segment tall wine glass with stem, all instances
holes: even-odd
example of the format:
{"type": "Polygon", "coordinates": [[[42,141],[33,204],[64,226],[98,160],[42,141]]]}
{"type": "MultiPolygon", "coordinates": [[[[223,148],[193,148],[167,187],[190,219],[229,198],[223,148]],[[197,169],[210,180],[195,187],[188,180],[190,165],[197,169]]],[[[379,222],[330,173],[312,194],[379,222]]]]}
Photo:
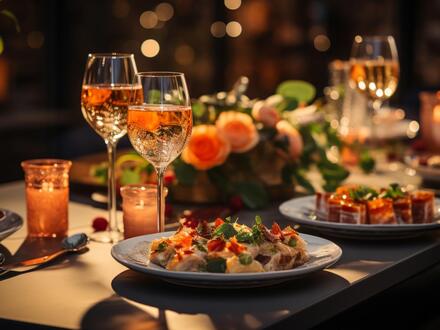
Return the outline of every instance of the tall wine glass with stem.
{"type": "Polygon", "coordinates": [[[155,167],[157,175],[157,199],[158,211],[157,228],[159,232],[163,232],[165,228],[163,194],[163,175],[168,165],[180,155],[191,133],[192,127],[192,113],[189,96],[184,74],[172,72],[144,72],[137,75],[137,82],[141,85],[143,100],[142,104],[129,106],[128,115],[128,136],[135,150],[155,167]]]}
{"type": "MultiPolygon", "coordinates": [[[[388,99],[393,95],[397,88],[399,77],[399,65],[397,49],[393,36],[356,36],[353,43],[350,62],[350,81],[352,86],[367,96],[369,107],[372,111],[371,118],[380,111],[383,101],[388,99]]],[[[371,122],[372,135],[374,135],[374,123],[371,122]]]]}
{"type": "Polygon", "coordinates": [[[107,147],[108,157],[108,208],[109,224],[107,232],[97,232],[90,237],[94,240],[101,242],[117,242],[122,236],[118,225],[116,211],[116,190],[114,164],[115,164],[116,148],[119,139],[125,135],[127,130],[127,116],[129,101],[140,103],[142,95],[140,91],[140,85],[134,85],[137,70],[133,54],[107,53],[109,54],[89,54],[88,57],[83,80],[81,99],[82,114],[91,127],[103,138],[107,147]]]}

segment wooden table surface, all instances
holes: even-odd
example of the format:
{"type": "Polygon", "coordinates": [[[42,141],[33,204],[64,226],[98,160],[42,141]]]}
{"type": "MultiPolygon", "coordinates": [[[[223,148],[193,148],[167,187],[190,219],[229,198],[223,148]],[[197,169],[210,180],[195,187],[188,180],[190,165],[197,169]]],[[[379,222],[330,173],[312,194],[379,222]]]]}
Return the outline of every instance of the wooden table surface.
{"type": "MultiPolygon", "coordinates": [[[[313,326],[382,291],[405,280],[435,264],[440,262],[440,232],[418,238],[388,241],[360,241],[329,238],[342,247],[343,255],[339,262],[331,268],[291,282],[267,288],[231,290],[204,290],[175,286],[127,269],[112,259],[109,244],[90,243],[88,252],[78,255],[69,255],[41,269],[23,273],[14,272],[0,276],[0,319],[65,328],[105,329],[110,323],[115,329],[131,326],[176,329],[258,329],[273,325],[299,329],[313,326]]],[[[70,232],[90,232],[90,221],[97,215],[105,215],[105,211],[82,204],[70,202],[70,232]]],[[[25,217],[24,183],[18,182],[0,185],[0,207],[11,209],[25,217]]],[[[26,231],[25,227],[2,242],[1,250],[15,254],[25,239],[26,231]]],[[[277,204],[259,213],[265,220],[279,219],[282,225],[290,223],[277,212],[277,204]]],[[[246,223],[252,221],[255,213],[247,211],[240,214],[240,220],[246,223]]]]}

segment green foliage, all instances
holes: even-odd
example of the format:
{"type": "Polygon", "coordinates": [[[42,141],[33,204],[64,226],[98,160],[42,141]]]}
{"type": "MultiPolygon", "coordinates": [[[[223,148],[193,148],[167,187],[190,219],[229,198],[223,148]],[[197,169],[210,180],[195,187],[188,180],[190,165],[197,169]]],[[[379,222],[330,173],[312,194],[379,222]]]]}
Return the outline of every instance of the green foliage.
{"type": "Polygon", "coordinates": [[[360,155],[360,161],[359,165],[363,171],[363,172],[368,174],[374,171],[374,170],[376,163],[375,159],[373,158],[368,150],[363,150],[360,155]]]}
{"type": "Polygon", "coordinates": [[[285,99],[290,100],[294,99],[298,102],[303,102],[307,103],[311,102],[314,98],[316,94],[316,90],[314,86],[309,83],[304,81],[294,80],[285,81],[278,86],[276,93],[282,95],[285,99]]]}
{"type": "Polygon", "coordinates": [[[192,166],[184,162],[180,159],[177,159],[173,164],[176,177],[179,183],[183,185],[193,185],[194,182],[197,174],[197,170],[192,166]]]}
{"type": "Polygon", "coordinates": [[[129,169],[125,169],[124,171],[123,169],[120,179],[120,184],[123,185],[132,184],[136,184],[140,182],[141,180],[141,176],[139,171],[134,171],[129,169]]]}
{"type": "Polygon", "coordinates": [[[259,209],[268,205],[269,199],[268,193],[264,187],[261,183],[249,181],[250,182],[239,182],[234,184],[234,189],[242,199],[244,204],[251,209],[259,209]]]}

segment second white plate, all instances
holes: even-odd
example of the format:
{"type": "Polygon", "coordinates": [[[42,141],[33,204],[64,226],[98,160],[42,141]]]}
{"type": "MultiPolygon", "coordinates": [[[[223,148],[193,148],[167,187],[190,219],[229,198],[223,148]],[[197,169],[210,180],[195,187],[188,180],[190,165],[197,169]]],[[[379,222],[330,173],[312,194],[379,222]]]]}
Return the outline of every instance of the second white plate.
{"type": "MultiPolygon", "coordinates": [[[[288,218],[304,227],[319,231],[328,234],[341,237],[371,239],[377,239],[402,238],[420,235],[436,229],[440,229],[440,220],[431,223],[415,224],[386,224],[382,225],[338,223],[330,222],[317,219],[315,213],[315,196],[308,196],[291,199],[285,202],[280,205],[279,209],[282,214],[288,218]]],[[[436,216],[438,216],[439,210],[440,200],[436,198],[436,216]]]]}

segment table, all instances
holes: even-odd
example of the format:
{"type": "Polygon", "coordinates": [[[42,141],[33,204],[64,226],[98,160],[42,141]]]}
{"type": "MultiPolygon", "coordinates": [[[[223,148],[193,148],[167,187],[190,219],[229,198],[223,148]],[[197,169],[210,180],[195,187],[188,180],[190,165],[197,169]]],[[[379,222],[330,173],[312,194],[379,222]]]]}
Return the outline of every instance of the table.
{"type": "MultiPolygon", "coordinates": [[[[40,270],[0,278],[0,319],[65,328],[84,328],[103,329],[107,325],[119,326],[131,324],[178,329],[260,329],[268,326],[306,328],[316,325],[358,303],[440,262],[440,233],[434,233],[428,236],[400,241],[357,241],[330,238],[342,247],[343,255],[339,262],[331,268],[301,279],[269,288],[233,290],[204,290],[174,286],[129,270],[115,262],[110,255],[111,245],[91,242],[89,251],[83,254],[68,256],[40,270]]],[[[91,219],[98,215],[105,215],[105,211],[82,204],[70,202],[70,232],[90,231],[91,219]]],[[[0,206],[15,210],[25,216],[24,187],[22,182],[0,185],[0,206]]],[[[18,249],[26,233],[26,228],[22,229],[1,243],[12,253],[18,249]]],[[[280,219],[281,224],[286,225],[289,221],[282,218],[275,206],[259,213],[265,220],[280,219]]],[[[242,222],[251,222],[254,213],[246,211],[239,215],[242,222]]]]}

